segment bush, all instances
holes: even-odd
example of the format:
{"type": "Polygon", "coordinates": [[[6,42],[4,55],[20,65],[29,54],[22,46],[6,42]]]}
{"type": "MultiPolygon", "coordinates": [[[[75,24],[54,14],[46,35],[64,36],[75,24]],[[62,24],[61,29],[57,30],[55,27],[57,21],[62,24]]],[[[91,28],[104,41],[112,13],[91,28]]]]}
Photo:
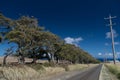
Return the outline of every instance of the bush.
{"type": "Polygon", "coordinates": [[[120,79],[120,72],[117,74],[117,78],[120,79]]]}
{"type": "Polygon", "coordinates": [[[45,62],[44,64],[43,62],[43,66],[48,67],[55,67],[55,66],[54,62],[50,62],[49,64],[49,62],[45,62]]]}
{"type": "Polygon", "coordinates": [[[36,71],[40,70],[44,70],[44,67],[40,64],[29,64],[28,66],[36,70],[36,71]]]}

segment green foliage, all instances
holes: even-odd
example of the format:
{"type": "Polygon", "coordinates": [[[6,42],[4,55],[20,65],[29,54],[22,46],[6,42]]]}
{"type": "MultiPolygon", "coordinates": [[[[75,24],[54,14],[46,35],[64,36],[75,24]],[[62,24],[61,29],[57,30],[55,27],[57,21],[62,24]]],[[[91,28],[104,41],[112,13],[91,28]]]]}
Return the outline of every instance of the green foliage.
{"type": "Polygon", "coordinates": [[[71,61],[69,62],[76,63],[91,63],[96,61],[93,57],[86,52],[81,49],[80,48],[75,46],[75,45],[68,44],[64,44],[61,49],[61,51],[56,54],[61,58],[61,59],[71,61]]]}
{"type": "Polygon", "coordinates": [[[18,31],[14,31],[16,30],[10,32],[6,35],[6,39],[8,39],[12,42],[14,42],[19,43],[20,41],[20,40],[24,39],[24,34],[22,32],[18,31]]]}
{"type": "Polygon", "coordinates": [[[106,66],[112,74],[114,74],[119,80],[120,78],[120,71],[118,66],[116,65],[106,65],[106,66]]]}
{"type": "Polygon", "coordinates": [[[111,73],[115,74],[116,76],[118,73],[118,71],[116,66],[107,66],[107,67],[111,73]]]}
{"type": "Polygon", "coordinates": [[[117,73],[117,78],[120,79],[120,72],[117,73]]]}
{"type": "Polygon", "coordinates": [[[14,26],[12,25],[13,21],[14,20],[10,20],[12,19],[5,17],[1,12],[0,15],[0,25],[8,28],[14,26]]]}
{"type": "MultiPolygon", "coordinates": [[[[64,44],[64,41],[60,39],[60,37],[53,33],[45,30],[44,29],[43,27],[39,26],[38,21],[36,18],[27,16],[22,16],[18,19],[17,20],[13,20],[4,16],[5,15],[0,14],[0,25],[4,25],[6,27],[12,27],[12,30],[10,32],[9,31],[5,37],[7,39],[11,42],[18,44],[18,56],[20,52],[22,57],[23,55],[29,57],[27,56],[31,55],[33,56],[31,57],[35,59],[33,60],[38,60],[34,58],[41,58],[38,56],[41,56],[42,52],[41,51],[41,47],[44,47],[46,52],[51,54],[52,58],[49,59],[54,60],[54,57],[60,60],[63,60],[68,61],[72,63],[88,63],[97,62],[93,57],[86,52],[79,48],[74,45],[68,44],[64,44]],[[29,52],[30,50],[31,52],[31,53],[29,52]]],[[[54,62],[53,60],[53,63],[47,64],[47,63],[44,65],[48,66],[46,65],[52,66],[54,62]]],[[[0,39],[1,41],[1,37],[0,39]]]]}

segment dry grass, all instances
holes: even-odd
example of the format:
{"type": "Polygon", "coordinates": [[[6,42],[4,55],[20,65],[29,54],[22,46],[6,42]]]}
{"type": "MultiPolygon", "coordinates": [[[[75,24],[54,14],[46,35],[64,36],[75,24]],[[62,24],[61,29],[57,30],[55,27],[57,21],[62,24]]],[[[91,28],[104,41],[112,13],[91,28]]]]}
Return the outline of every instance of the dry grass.
{"type": "Polygon", "coordinates": [[[80,70],[81,69],[89,67],[87,66],[89,65],[81,64],[76,64],[74,65],[70,65],[68,66],[70,71],[75,70],[80,70]]]}
{"type": "Polygon", "coordinates": [[[44,67],[43,71],[42,69],[41,71],[40,69],[36,71],[35,69],[31,68],[32,67],[25,66],[21,65],[23,66],[19,66],[5,67],[0,67],[0,80],[46,80],[48,78],[57,74],[65,72],[65,69],[61,67],[44,67]]]}
{"type": "Polygon", "coordinates": [[[55,74],[63,72],[65,72],[65,69],[61,67],[49,67],[45,68],[45,70],[46,72],[44,73],[50,75],[48,74],[52,75],[50,74],[55,74]]]}
{"type": "MultiPolygon", "coordinates": [[[[66,72],[64,67],[44,67],[39,64],[35,64],[34,66],[33,64],[31,68],[29,64],[29,66],[21,65],[5,67],[0,67],[0,80],[49,80],[50,77],[53,76],[64,73],[65,72],[66,72]]],[[[88,66],[87,64],[78,64],[74,65],[70,65],[68,66],[70,71],[74,70],[78,70],[79,68],[79,70],[84,68],[88,68],[88,66]]],[[[89,66],[93,66],[94,65],[89,65],[89,66]]]]}
{"type": "Polygon", "coordinates": [[[75,70],[79,70],[84,69],[89,67],[93,67],[99,64],[76,64],[74,65],[70,65],[68,66],[70,71],[75,70]]]}
{"type": "Polygon", "coordinates": [[[49,80],[49,78],[53,77],[59,74],[61,74],[65,72],[65,69],[61,67],[46,67],[44,71],[43,70],[40,76],[40,80],[49,80]]]}
{"type": "Polygon", "coordinates": [[[39,80],[40,76],[40,74],[33,69],[29,67],[24,66],[20,67],[14,67],[16,66],[12,67],[0,67],[0,80],[4,78],[4,80],[39,80]]]}

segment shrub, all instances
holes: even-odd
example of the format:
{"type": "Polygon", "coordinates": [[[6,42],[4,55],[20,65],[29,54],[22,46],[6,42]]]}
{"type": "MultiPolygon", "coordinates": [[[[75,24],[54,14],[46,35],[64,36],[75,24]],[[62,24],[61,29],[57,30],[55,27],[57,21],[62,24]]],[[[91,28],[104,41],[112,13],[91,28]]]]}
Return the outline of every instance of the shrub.
{"type": "Polygon", "coordinates": [[[40,64],[29,64],[28,66],[36,70],[36,71],[40,70],[44,70],[44,67],[40,64]]]}
{"type": "Polygon", "coordinates": [[[117,74],[117,78],[120,79],[120,72],[117,74]]]}
{"type": "Polygon", "coordinates": [[[42,64],[44,65],[42,66],[49,67],[55,67],[55,66],[54,62],[46,62],[42,64]]]}

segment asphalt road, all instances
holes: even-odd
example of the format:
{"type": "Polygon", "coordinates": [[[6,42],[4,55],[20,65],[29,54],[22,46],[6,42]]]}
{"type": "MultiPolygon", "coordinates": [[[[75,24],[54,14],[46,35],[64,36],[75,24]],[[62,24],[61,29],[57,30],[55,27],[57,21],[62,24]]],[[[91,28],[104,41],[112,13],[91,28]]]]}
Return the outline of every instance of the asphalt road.
{"type": "Polygon", "coordinates": [[[98,65],[100,66],[97,66],[93,68],[91,68],[85,71],[74,76],[66,80],[99,80],[99,77],[102,65],[98,65]]]}

